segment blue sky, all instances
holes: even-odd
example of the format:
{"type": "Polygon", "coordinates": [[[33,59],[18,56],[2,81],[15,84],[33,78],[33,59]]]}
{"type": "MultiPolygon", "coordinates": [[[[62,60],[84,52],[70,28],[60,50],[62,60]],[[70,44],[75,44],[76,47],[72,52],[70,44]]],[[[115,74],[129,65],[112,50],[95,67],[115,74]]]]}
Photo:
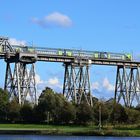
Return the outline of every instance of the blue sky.
{"type": "MultiPolygon", "coordinates": [[[[41,0],[37,1],[31,0],[1,0],[0,17],[0,35],[5,36],[12,38],[12,41],[17,43],[23,42],[27,44],[41,47],[64,48],[80,49],[101,51],[120,52],[130,52],[134,54],[135,58],[139,59],[140,37],[140,1],[138,0],[72,0],[68,1],[64,0],[41,0]]],[[[108,98],[113,95],[113,87],[115,80],[116,67],[96,66],[91,66],[91,84],[94,90],[93,94],[99,97],[103,97],[108,98]]],[[[63,75],[64,69],[61,64],[51,63],[41,63],[36,63],[36,73],[37,71],[39,86],[38,84],[39,89],[43,88],[46,84],[50,84],[56,90],[61,91],[61,87],[63,80],[63,75]]],[[[0,64],[1,69],[0,76],[1,77],[0,84],[2,87],[4,82],[5,64],[2,60],[0,64]]]]}

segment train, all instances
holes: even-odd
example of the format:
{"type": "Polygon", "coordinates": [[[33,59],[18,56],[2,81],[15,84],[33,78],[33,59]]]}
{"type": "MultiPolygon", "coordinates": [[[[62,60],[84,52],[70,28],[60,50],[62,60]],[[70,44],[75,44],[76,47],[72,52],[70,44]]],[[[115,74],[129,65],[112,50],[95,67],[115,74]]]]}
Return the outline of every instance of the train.
{"type": "Polygon", "coordinates": [[[16,52],[24,52],[33,53],[37,52],[37,54],[46,55],[44,54],[49,55],[65,56],[70,57],[83,57],[91,59],[100,59],[117,60],[128,61],[132,61],[132,59],[133,59],[131,54],[129,53],[118,53],[106,52],[90,51],[78,50],[64,49],[48,48],[42,48],[28,47],[24,46],[26,47],[15,46],[14,48],[16,52]]]}
{"type": "Polygon", "coordinates": [[[124,54],[126,53],[119,53],[103,52],[85,51],[71,51],[67,50],[69,51],[64,50],[62,51],[63,50],[60,51],[59,49],[58,54],[60,56],[70,56],[68,57],[76,56],[87,57],[91,59],[93,58],[96,59],[105,59],[116,60],[131,61],[132,61],[132,55],[129,53],[124,54]]]}

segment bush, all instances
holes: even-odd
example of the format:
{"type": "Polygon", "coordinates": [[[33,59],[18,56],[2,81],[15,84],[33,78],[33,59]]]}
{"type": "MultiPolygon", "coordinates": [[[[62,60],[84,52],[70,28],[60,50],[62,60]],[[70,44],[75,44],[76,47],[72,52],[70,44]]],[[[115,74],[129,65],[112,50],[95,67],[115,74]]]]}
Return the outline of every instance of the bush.
{"type": "Polygon", "coordinates": [[[16,99],[13,99],[8,105],[8,120],[13,123],[20,121],[20,106],[18,102],[17,103],[16,99]]]}
{"type": "Polygon", "coordinates": [[[0,88],[0,122],[3,122],[7,121],[8,108],[9,98],[8,92],[7,92],[0,88]]]}
{"type": "Polygon", "coordinates": [[[33,121],[33,110],[32,106],[28,103],[24,104],[21,108],[20,112],[20,116],[23,122],[28,123],[32,123],[33,121]]]}
{"type": "Polygon", "coordinates": [[[74,123],[79,124],[85,124],[89,123],[93,121],[93,111],[91,107],[86,103],[82,103],[78,105],[77,104],[76,111],[76,122],[74,123]]]}
{"type": "Polygon", "coordinates": [[[128,116],[126,112],[124,107],[122,105],[118,104],[114,104],[114,105],[113,109],[110,115],[110,121],[113,123],[126,123],[128,120],[128,116]]]}
{"type": "Polygon", "coordinates": [[[107,123],[107,122],[109,118],[109,111],[106,104],[103,102],[99,102],[97,103],[93,106],[94,114],[94,120],[96,124],[99,124],[99,111],[101,111],[101,120],[102,124],[107,123]]]}
{"type": "Polygon", "coordinates": [[[128,117],[128,120],[127,121],[129,124],[140,123],[140,112],[138,110],[126,108],[125,111],[126,109],[126,113],[128,117]]]}

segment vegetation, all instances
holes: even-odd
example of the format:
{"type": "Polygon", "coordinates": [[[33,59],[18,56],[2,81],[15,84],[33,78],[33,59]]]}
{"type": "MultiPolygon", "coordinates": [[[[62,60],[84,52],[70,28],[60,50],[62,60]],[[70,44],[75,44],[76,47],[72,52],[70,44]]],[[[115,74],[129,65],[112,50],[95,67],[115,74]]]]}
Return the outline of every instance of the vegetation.
{"type": "Polygon", "coordinates": [[[124,107],[120,104],[114,104],[114,100],[104,101],[99,101],[97,98],[93,97],[94,106],[90,107],[84,100],[81,104],[77,105],[71,102],[66,100],[61,94],[56,94],[51,88],[47,87],[42,92],[38,101],[38,105],[33,106],[28,102],[21,106],[17,103],[16,99],[9,99],[8,93],[0,88],[0,129],[2,129],[7,126],[9,130],[10,128],[15,129],[20,127],[24,129],[32,127],[37,130],[44,129],[46,130],[51,129],[52,125],[57,130],[63,130],[62,124],[65,128],[64,131],[75,133],[82,133],[87,132],[93,134],[93,131],[98,130],[99,120],[99,116],[101,119],[102,129],[102,133],[107,134],[114,133],[115,129],[120,134],[122,131],[127,130],[135,131],[140,134],[139,128],[140,128],[140,106],[129,108],[124,107]],[[31,125],[21,125],[19,124],[33,124],[31,125]],[[2,125],[2,123],[7,123],[7,125],[2,125]],[[9,125],[8,123],[12,123],[14,125],[9,125]],[[79,128],[83,128],[82,130],[79,128]]]}
{"type": "Polygon", "coordinates": [[[80,125],[81,126],[71,125],[51,125],[33,124],[0,124],[0,133],[5,134],[37,134],[42,135],[40,134],[47,135],[90,135],[107,136],[140,136],[140,129],[139,125],[116,125],[115,127],[110,125],[111,126],[104,126],[101,131],[97,129],[97,126],[91,125],[86,126],[80,125]]]}

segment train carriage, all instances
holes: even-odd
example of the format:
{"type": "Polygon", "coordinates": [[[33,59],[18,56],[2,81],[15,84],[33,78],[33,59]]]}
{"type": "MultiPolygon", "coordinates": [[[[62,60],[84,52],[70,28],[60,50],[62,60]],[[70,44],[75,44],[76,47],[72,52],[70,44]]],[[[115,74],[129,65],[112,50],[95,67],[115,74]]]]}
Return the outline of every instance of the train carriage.
{"type": "Polygon", "coordinates": [[[102,59],[115,60],[130,61],[132,60],[132,55],[130,54],[116,53],[100,52],[85,51],[77,50],[67,50],[63,49],[65,50],[61,49],[63,50],[59,50],[57,54],[60,56],[69,56],[80,57],[78,56],[88,58],[92,59],[90,58],[98,59],[102,59]]]}

